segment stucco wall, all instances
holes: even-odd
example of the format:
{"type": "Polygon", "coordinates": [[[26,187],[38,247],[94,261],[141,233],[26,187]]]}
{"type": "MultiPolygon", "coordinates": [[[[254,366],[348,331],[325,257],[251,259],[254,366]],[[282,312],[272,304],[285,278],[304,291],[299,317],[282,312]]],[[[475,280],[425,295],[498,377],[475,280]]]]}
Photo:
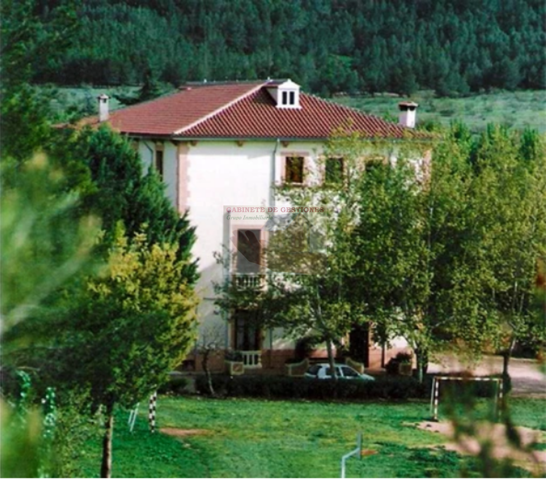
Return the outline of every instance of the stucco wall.
{"type": "MultiPolygon", "coordinates": [[[[189,143],[184,166],[187,173],[188,190],[185,200],[191,223],[196,226],[197,240],[193,254],[198,257],[201,276],[197,290],[203,300],[199,310],[201,321],[207,326],[223,321],[215,312],[213,301],[214,296],[213,282],[221,282],[225,271],[215,260],[213,252],[222,252],[224,246],[231,246],[236,227],[263,228],[267,221],[266,215],[226,215],[226,207],[241,206],[270,207],[276,204],[271,194],[271,184],[281,181],[284,156],[297,152],[303,153],[314,161],[321,150],[321,145],[314,143],[291,143],[285,146],[275,141],[267,142],[245,142],[240,146],[235,141],[201,141],[193,145],[189,143]]],[[[282,339],[282,333],[278,329],[273,332],[265,332],[264,347],[291,348],[291,342],[282,339]]]]}
{"type": "MultiPolygon", "coordinates": [[[[285,156],[301,156],[305,157],[306,183],[319,181],[320,176],[316,163],[323,150],[322,144],[315,142],[306,142],[248,141],[241,143],[226,141],[163,142],[164,178],[167,194],[173,205],[180,210],[188,209],[191,224],[196,227],[197,240],[193,250],[194,257],[198,258],[201,277],[197,286],[198,293],[202,300],[198,310],[202,332],[213,329],[223,332],[223,341],[226,347],[230,347],[232,331],[215,308],[213,282],[221,282],[224,274],[230,273],[214,259],[214,252],[226,253],[225,247],[232,249],[234,233],[238,227],[263,229],[267,221],[266,215],[245,214],[228,216],[225,207],[276,207],[280,209],[289,205],[272,197],[271,185],[283,182],[285,156]]],[[[263,331],[263,349],[294,349],[294,342],[284,337],[282,329],[263,331]]],[[[155,141],[139,141],[139,149],[146,171],[152,165],[155,141]]]]}

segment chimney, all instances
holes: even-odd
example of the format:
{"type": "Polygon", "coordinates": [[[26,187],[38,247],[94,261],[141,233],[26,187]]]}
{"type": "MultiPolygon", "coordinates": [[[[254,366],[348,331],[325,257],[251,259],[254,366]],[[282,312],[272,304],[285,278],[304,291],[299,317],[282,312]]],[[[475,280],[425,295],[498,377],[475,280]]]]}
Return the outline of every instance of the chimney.
{"type": "Polygon", "coordinates": [[[108,120],[109,118],[109,98],[106,94],[102,94],[97,97],[99,102],[99,122],[104,122],[108,120]]]}
{"type": "Polygon", "coordinates": [[[416,110],[419,104],[412,102],[402,102],[398,104],[400,112],[399,115],[399,125],[409,128],[414,128],[416,123],[416,110]]]}

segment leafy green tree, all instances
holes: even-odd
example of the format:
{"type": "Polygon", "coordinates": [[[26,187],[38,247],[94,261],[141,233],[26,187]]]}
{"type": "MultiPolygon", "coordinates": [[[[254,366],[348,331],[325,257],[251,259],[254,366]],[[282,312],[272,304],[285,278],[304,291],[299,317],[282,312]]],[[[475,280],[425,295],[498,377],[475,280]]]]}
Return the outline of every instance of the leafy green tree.
{"type": "Polygon", "coordinates": [[[148,68],[145,75],[143,84],[134,97],[120,94],[114,94],[114,97],[122,104],[128,106],[154,99],[165,93],[165,89],[158,81],[153,72],[152,68],[148,68]]]}
{"type": "MultiPolygon", "coordinates": [[[[191,227],[186,214],[179,215],[165,194],[165,187],[155,170],[151,169],[145,174],[139,155],[126,139],[105,126],[97,130],[87,129],[81,132],[60,133],[52,149],[55,155],[61,158],[63,164],[79,164],[81,168],[89,171],[92,187],[87,189],[83,200],[85,208],[102,218],[106,242],[110,241],[114,238],[117,222],[122,221],[130,239],[146,225],[146,235],[150,244],[157,243],[173,243],[178,246],[177,255],[180,260],[187,260],[191,258],[191,249],[195,241],[195,229],[191,227]]],[[[183,274],[194,283],[197,277],[197,262],[188,262],[184,267],[183,274]]]]}
{"type": "Polygon", "coordinates": [[[0,121],[2,154],[21,161],[31,157],[34,151],[48,141],[49,127],[47,120],[50,100],[30,84],[36,71],[36,67],[46,59],[51,62],[63,55],[70,43],[70,39],[74,35],[77,24],[72,2],[62,2],[47,15],[40,17],[36,0],[7,0],[0,5],[2,43],[0,47],[0,121]]]}
{"type": "Polygon", "coordinates": [[[0,225],[0,240],[2,244],[0,255],[2,273],[0,280],[2,295],[2,324],[4,333],[36,312],[50,294],[90,267],[92,263],[91,252],[98,238],[100,222],[97,217],[82,214],[77,193],[66,191],[66,179],[60,169],[56,168],[42,153],[21,166],[16,160],[4,157],[2,161],[0,203],[2,211],[2,221],[0,225]]]}
{"type": "Polygon", "coordinates": [[[65,476],[71,472],[68,451],[74,444],[81,445],[77,440],[82,430],[73,428],[79,420],[70,415],[70,430],[63,412],[50,408],[52,403],[46,400],[40,405],[36,405],[35,396],[53,399],[54,391],[36,391],[37,375],[32,363],[18,360],[29,358],[26,354],[38,338],[32,326],[38,323],[45,330],[52,325],[44,326],[49,308],[49,299],[59,288],[64,288],[80,276],[92,272],[97,260],[92,255],[94,243],[99,239],[99,220],[80,211],[77,194],[66,191],[66,176],[43,155],[37,155],[22,164],[12,158],[2,157],[0,200],[2,219],[0,226],[0,240],[2,244],[0,255],[0,286],[2,293],[0,299],[2,362],[2,444],[1,453],[2,473],[6,476],[65,476]],[[66,428],[60,437],[57,429],[66,428]]]}
{"type": "Polygon", "coordinates": [[[80,287],[71,291],[64,308],[64,315],[58,317],[55,330],[49,334],[51,345],[60,346],[55,356],[62,364],[57,381],[69,389],[89,386],[87,393],[95,409],[102,406],[105,416],[101,477],[110,477],[112,472],[112,439],[114,423],[114,409],[116,405],[132,406],[165,382],[168,372],[178,365],[195,341],[196,326],[195,307],[197,303],[193,288],[182,274],[185,264],[177,258],[176,246],[167,244],[149,246],[145,234],[136,234],[132,241],[120,233],[109,252],[107,265],[99,276],[91,277],[80,287]]]}
{"type": "Polygon", "coordinates": [[[490,126],[475,144],[474,159],[476,174],[471,208],[474,214],[474,239],[479,245],[474,243],[467,253],[485,269],[487,281],[482,287],[482,302],[496,321],[500,344],[504,357],[504,375],[508,374],[509,360],[516,341],[525,339],[530,340],[537,346],[544,337],[543,319],[537,318],[533,303],[537,273],[537,262],[543,257],[546,250],[546,153],[543,140],[535,132],[511,133],[499,127],[490,126]]]}

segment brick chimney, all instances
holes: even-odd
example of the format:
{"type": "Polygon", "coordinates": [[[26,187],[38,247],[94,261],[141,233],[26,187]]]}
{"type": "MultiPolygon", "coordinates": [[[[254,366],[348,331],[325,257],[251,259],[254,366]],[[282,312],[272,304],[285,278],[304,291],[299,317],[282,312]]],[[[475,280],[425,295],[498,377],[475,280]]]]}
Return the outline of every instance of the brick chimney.
{"type": "Polygon", "coordinates": [[[104,122],[108,120],[109,118],[109,98],[106,94],[102,94],[97,97],[99,102],[99,122],[104,122]]]}
{"type": "Polygon", "coordinates": [[[399,125],[409,128],[414,128],[416,123],[416,111],[419,104],[412,102],[402,102],[398,104],[400,112],[399,115],[399,125]]]}

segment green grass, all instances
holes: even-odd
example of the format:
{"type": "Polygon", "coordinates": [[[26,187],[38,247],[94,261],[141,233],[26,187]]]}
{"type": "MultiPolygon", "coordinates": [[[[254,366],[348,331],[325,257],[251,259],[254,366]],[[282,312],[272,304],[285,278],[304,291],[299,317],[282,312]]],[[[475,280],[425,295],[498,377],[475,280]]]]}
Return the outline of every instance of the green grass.
{"type": "MultiPolygon", "coordinates": [[[[354,448],[357,431],[363,431],[363,448],[376,450],[378,452],[361,460],[349,459],[347,466],[348,477],[457,477],[462,467],[472,469],[472,460],[442,449],[444,438],[437,434],[415,428],[415,424],[429,417],[428,404],[423,402],[397,404],[385,403],[367,403],[359,404],[249,400],[241,399],[220,400],[162,397],[158,403],[158,426],[185,429],[205,429],[207,434],[177,439],[160,433],[151,434],[147,431],[145,414],[141,412],[134,434],[127,433],[126,412],[119,413],[114,441],[114,477],[338,477],[341,456],[354,448]]],[[[517,400],[513,403],[513,413],[517,424],[546,430],[546,400],[517,400]]],[[[97,438],[87,449],[88,455],[82,465],[82,476],[97,476],[100,464],[100,442],[97,438]]]]}
{"type": "MultiPolygon", "coordinates": [[[[419,103],[418,115],[418,121],[437,121],[445,125],[455,120],[460,120],[467,124],[474,132],[480,131],[489,123],[496,123],[519,129],[530,127],[534,128],[542,132],[546,132],[546,90],[526,91],[507,92],[503,91],[460,98],[436,98],[431,91],[418,92],[410,99],[419,103]]],[[[397,104],[404,99],[400,97],[384,95],[386,96],[348,97],[336,97],[335,101],[381,117],[388,116],[396,117],[398,113],[397,104]]]]}

